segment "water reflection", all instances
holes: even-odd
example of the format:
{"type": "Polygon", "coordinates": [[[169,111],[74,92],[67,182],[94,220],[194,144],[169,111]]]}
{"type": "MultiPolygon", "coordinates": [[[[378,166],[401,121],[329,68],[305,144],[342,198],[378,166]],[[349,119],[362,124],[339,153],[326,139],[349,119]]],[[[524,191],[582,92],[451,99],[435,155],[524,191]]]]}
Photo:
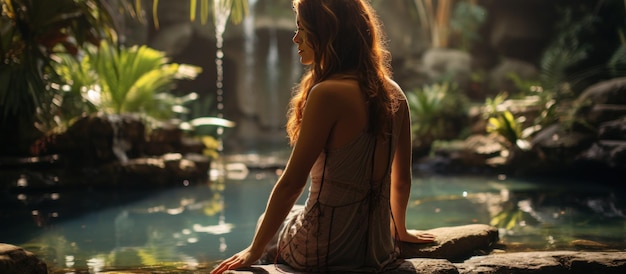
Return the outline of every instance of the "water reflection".
{"type": "Polygon", "coordinates": [[[570,250],[585,249],[626,250],[626,218],[623,213],[626,208],[626,201],[623,197],[625,190],[600,186],[591,182],[582,183],[566,182],[534,182],[514,180],[502,180],[492,181],[481,178],[442,178],[417,180],[423,194],[413,199],[409,226],[449,226],[467,223],[484,223],[499,227],[501,240],[509,251],[526,250],[570,250]]]}
{"type": "MultiPolygon", "coordinates": [[[[0,205],[0,223],[5,224],[0,229],[0,241],[22,246],[36,253],[61,273],[65,271],[87,270],[93,273],[115,269],[144,267],[186,270],[211,267],[213,263],[247,246],[252,238],[258,217],[264,209],[271,189],[281,171],[257,171],[242,169],[240,164],[226,169],[234,174],[214,183],[193,184],[188,182],[182,186],[164,189],[85,190],[44,193],[5,193],[0,205]]],[[[411,229],[422,229],[478,223],[490,224],[499,227],[501,240],[507,251],[527,250],[626,249],[625,191],[590,183],[582,184],[515,180],[497,176],[493,178],[477,177],[438,177],[416,178],[413,185],[407,221],[411,229]]],[[[302,196],[299,203],[305,202],[302,196]]]]}

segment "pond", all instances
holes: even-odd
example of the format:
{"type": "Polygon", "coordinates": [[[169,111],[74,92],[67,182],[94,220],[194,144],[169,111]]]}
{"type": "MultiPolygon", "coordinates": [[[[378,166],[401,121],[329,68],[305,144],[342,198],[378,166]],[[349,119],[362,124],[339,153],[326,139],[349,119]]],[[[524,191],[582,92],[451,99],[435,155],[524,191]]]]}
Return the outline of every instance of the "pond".
{"type": "MultiPolygon", "coordinates": [[[[96,273],[109,270],[144,269],[183,273],[197,269],[210,269],[218,261],[247,246],[252,237],[258,216],[263,212],[267,198],[281,170],[251,170],[238,178],[228,178],[210,183],[191,183],[184,181],[178,186],[154,189],[145,188],[101,189],[71,189],[55,192],[31,192],[13,188],[3,190],[0,205],[0,242],[21,246],[35,253],[47,262],[52,273],[96,273]]],[[[503,249],[507,252],[526,250],[626,250],[626,190],[593,182],[551,181],[511,179],[503,176],[422,176],[415,174],[408,211],[408,226],[413,229],[422,229],[478,223],[498,225],[503,249]]],[[[298,203],[305,202],[302,196],[298,203]]]]}

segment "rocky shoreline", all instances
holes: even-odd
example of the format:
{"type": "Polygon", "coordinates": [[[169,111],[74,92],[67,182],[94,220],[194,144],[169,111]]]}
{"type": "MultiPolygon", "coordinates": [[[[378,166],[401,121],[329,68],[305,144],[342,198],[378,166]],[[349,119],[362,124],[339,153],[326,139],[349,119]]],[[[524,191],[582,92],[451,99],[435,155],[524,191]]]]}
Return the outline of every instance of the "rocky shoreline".
{"type": "MultiPolygon", "coordinates": [[[[435,234],[438,242],[429,245],[403,244],[401,248],[405,262],[396,269],[385,272],[387,274],[412,274],[416,273],[449,274],[458,274],[481,273],[486,274],[507,273],[511,274],[516,273],[586,273],[626,273],[626,252],[616,251],[547,251],[517,252],[507,253],[498,249],[499,237],[497,228],[491,226],[479,224],[437,228],[425,231],[435,234]]],[[[281,274],[289,273],[302,274],[285,265],[258,265],[248,269],[226,272],[232,274],[248,274],[252,273],[281,274]]]]}
{"type": "MultiPolygon", "coordinates": [[[[426,231],[436,235],[437,241],[432,244],[403,244],[401,256],[406,260],[397,268],[384,273],[391,274],[401,274],[424,273],[447,274],[483,273],[487,274],[506,273],[598,273],[606,274],[613,273],[626,273],[626,251],[548,251],[506,252],[501,250],[499,244],[499,234],[497,228],[488,225],[478,224],[436,228],[426,231]]],[[[40,260],[36,255],[17,246],[0,243],[0,273],[7,274],[21,274],[25,273],[42,274],[47,274],[49,270],[44,261],[40,260]]],[[[226,272],[231,274],[258,273],[272,274],[301,273],[285,265],[275,265],[256,265],[250,268],[226,272]]],[[[205,266],[188,272],[193,274],[209,273],[211,266],[205,266]]],[[[147,268],[143,268],[142,273],[151,273],[147,268]]],[[[117,273],[137,273],[131,271],[127,272],[122,271],[117,273]]],[[[167,273],[159,269],[158,273],[167,273]]]]}
{"type": "MultiPolygon", "coordinates": [[[[398,268],[384,273],[391,274],[424,274],[428,273],[435,274],[458,274],[481,273],[486,274],[507,273],[511,274],[520,273],[528,274],[565,273],[601,273],[605,274],[614,273],[626,273],[626,252],[608,252],[547,251],[543,252],[524,252],[493,254],[481,256],[474,256],[462,263],[453,263],[445,259],[414,258],[408,259],[398,268]]],[[[269,274],[283,274],[287,273],[302,274],[284,265],[262,265],[243,270],[231,271],[225,273],[236,274],[262,273],[269,274]]]]}

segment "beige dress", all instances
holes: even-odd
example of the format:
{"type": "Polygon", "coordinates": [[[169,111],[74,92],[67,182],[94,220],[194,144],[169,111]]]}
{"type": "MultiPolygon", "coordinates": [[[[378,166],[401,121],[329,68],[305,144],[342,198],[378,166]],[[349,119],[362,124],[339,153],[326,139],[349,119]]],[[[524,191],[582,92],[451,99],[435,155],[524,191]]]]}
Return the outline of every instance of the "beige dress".
{"type": "MultiPolygon", "coordinates": [[[[385,141],[366,132],[362,132],[349,143],[341,148],[325,151],[318,157],[311,171],[311,184],[305,206],[291,212],[278,235],[278,251],[281,261],[296,269],[309,272],[380,272],[396,266],[398,251],[397,245],[390,232],[391,213],[389,200],[390,192],[390,177],[392,156],[397,140],[397,134],[392,134],[391,143],[388,136],[385,141]],[[377,145],[389,146],[388,164],[384,179],[376,181],[371,180],[374,153],[377,145]]],[[[393,132],[400,132],[401,119],[394,119],[393,132]]],[[[395,117],[404,117],[405,113],[396,113],[395,117]]],[[[400,108],[398,112],[408,111],[405,108],[400,108]]]]}

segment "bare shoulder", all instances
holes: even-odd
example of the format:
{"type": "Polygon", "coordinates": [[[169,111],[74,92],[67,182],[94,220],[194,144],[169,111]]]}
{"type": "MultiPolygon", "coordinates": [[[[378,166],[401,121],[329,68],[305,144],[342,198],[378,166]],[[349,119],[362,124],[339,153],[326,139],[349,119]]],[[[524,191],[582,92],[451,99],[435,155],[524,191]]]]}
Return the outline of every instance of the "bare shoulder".
{"type": "Polygon", "coordinates": [[[321,82],[317,84],[313,87],[313,89],[320,90],[342,90],[352,88],[358,88],[358,83],[356,80],[348,79],[329,79],[321,82]]]}
{"type": "Polygon", "coordinates": [[[402,89],[393,79],[389,78],[387,78],[387,80],[388,86],[393,90],[391,90],[393,95],[397,97],[395,98],[407,100],[405,98],[405,95],[402,89]]]}
{"type": "Polygon", "coordinates": [[[346,79],[330,79],[321,82],[317,84],[312,88],[310,97],[311,96],[321,97],[325,99],[335,99],[333,100],[351,99],[351,97],[355,95],[360,96],[360,91],[358,83],[357,81],[346,79]]]}
{"type": "MultiPolygon", "coordinates": [[[[390,90],[390,92],[392,99],[394,112],[398,115],[401,113],[408,113],[409,111],[408,101],[404,92],[400,86],[393,80],[387,77],[387,86],[390,90]]],[[[409,115],[407,114],[401,114],[404,115],[409,115]]]]}

